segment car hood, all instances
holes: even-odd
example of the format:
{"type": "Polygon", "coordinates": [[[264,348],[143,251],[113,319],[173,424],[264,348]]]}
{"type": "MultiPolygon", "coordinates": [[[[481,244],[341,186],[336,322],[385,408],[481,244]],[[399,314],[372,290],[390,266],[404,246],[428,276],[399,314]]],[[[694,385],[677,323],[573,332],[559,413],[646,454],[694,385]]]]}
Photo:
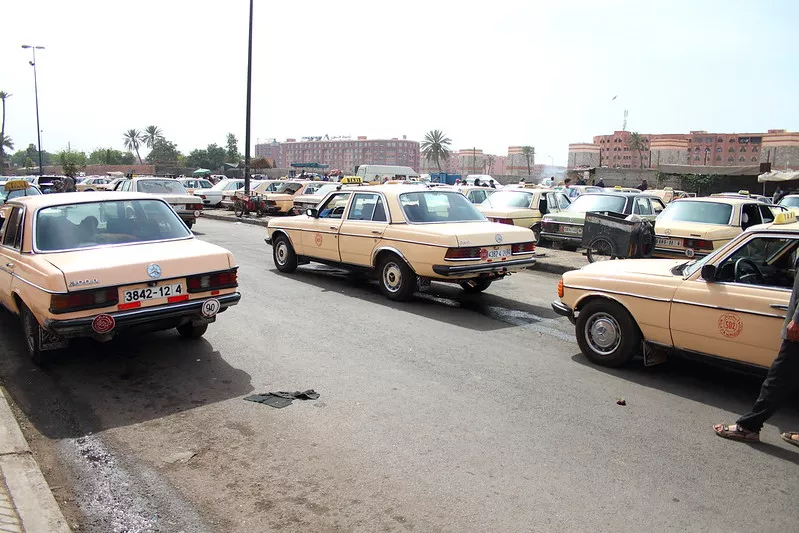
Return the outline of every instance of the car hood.
{"type": "Polygon", "coordinates": [[[536,212],[530,208],[506,207],[498,207],[483,205],[481,204],[476,207],[487,217],[503,218],[519,218],[536,216],[536,212]]]}
{"type": "Polygon", "coordinates": [[[585,220],[586,212],[573,212],[565,211],[560,213],[548,214],[543,217],[543,221],[562,222],[567,222],[571,223],[584,224],[585,220]]]}
{"type": "Polygon", "coordinates": [[[726,225],[695,223],[697,222],[663,221],[658,220],[655,224],[655,233],[659,236],[670,236],[690,238],[701,238],[710,240],[735,237],[742,232],[740,227],[726,225]]]}
{"type": "Polygon", "coordinates": [[[151,281],[147,273],[147,267],[152,264],[157,264],[161,269],[161,280],[184,277],[191,274],[229,269],[234,265],[232,254],[223,248],[195,238],[189,238],[184,240],[103,247],[66,252],[37,254],[57,268],[63,273],[68,289],[73,291],[108,286],[126,285],[151,281]]]}
{"type": "Polygon", "coordinates": [[[628,274],[628,275],[635,274],[648,275],[682,279],[680,276],[675,276],[671,271],[674,267],[685,262],[685,260],[661,259],[630,259],[628,260],[621,260],[603,261],[589,264],[580,269],[581,272],[589,276],[601,277],[604,275],[610,275],[614,276],[628,274]]]}

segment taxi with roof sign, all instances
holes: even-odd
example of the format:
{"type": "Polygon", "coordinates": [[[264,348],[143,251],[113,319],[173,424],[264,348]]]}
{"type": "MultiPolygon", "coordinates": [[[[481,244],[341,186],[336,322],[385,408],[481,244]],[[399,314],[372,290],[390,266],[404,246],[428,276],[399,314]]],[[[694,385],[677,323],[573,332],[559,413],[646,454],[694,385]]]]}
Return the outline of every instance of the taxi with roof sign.
{"type": "Polygon", "coordinates": [[[536,242],[541,243],[541,221],[544,216],[550,213],[558,213],[568,208],[571,202],[563,192],[552,189],[540,188],[525,188],[507,187],[487,198],[478,208],[490,221],[530,228],[536,236],[536,242]]]}
{"type": "Polygon", "coordinates": [[[773,204],[772,200],[773,199],[763,195],[752,194],[747,190],[739,190],[738,192],[732,193],[716,193],[709,195],[712,197],[744,198],[752,199],[757,201],[761,203],[769,204],[773,204]]]}
{"type": "Polygon", "coordinates": [[[18,197],[42,195],[41,191],[34,185],[26,180],[19,179],[2,182],[0,182],[0,205],[1,205],[10,200],[18,197]]]}
{"type": "Polygon", "coordinates": [[[335,190],[339,190],[346,186],[358,186],[363,185],[362,177],[356,176],[346,176],[337,182],[322,182],[321,186],[310,194],[303,194],[295,196],[293,202],[293,209],[290,214],[297,215],[305,213],[307,209],[314,208],[331,192],[335,190]]]}
{"type": "Polygon", "coordinates": [[[647,189],[646,194],[659,197],[666,205],[673,201],[682,198],[696,197],[696,193],[690,193],[680,190],[675,190],[670,187],[665,187],[662,189],[647,189]]]}
{"type": "Polygon", "coordinates": [[[643,354],[645,364],[656,364],[672,353],[679,352],[728,363],[740,368],[763,371],[769,367],[778,352],[781,341],[781,330],[793,288],[796,261],[799,256],[799,223],[792,212],[778,214],[771,223],[751,227],[711,254],[701,259],[687,260],[639,259],[594,263],[563,275],[558,286],[558,299],[552,303],[553,310],[573,321],[579,348],[590,361],[602,366],[615,367],[628,363],[636,354],[643,354]]]}
{"type": "Polygon", "coordinates": [[[61,193],[12,198],[0,210],[3,223],[0,233],[0,304],[20,317],[27,350],[34,361],[41,362],[51,352],[66,347],[71,338],[91,337],[101,341],[109,340],[120,331],[149,331],[175,328],[182,337],[195,339],[203,335],[218,314],[239,301],[240,295],[237,290],[237,265],[231,253],[223,248],[197,239],[165,200],[151,194],[96,192],[90,194],[61,193]]]}
{"type": "Polygon", "coordinates": [[[475,293],[486,290],[492,283],[524,268],[534,265],[534,235],[530,229],[490,222],[465,196],[456,191],[429,187],[417,183],[413,186],[390,185],[344,188],[329,193],[316,208],[308,209],[305,214],[291,217],[274,218],[269,221],[267,243],[272,246],[274,262],[279,271],[291,274],[299,265],[315,262],[375,275],[382,293],[392,300],[408,300],[417,288],[427,286],[432,281],[458,283],[466,292],[475,293]]]}
{"type": "Polygon", "coordinates": [[[672,201],[656,219],[655,228],[656,238],[654,256],[665,258],[687,258],[702,257],[719,248],[748,228],[760,224],[773,222],[775,215],[779,212],[777,206],[770,206],[746,197],[711,196],[702,198],[689,198],[672,201]]]}

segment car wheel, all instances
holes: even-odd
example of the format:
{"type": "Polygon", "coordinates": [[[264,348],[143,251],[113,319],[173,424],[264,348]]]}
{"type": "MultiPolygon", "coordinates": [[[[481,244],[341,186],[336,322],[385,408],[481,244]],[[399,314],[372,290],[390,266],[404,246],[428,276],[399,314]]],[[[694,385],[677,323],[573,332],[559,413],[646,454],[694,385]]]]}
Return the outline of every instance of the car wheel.
{"type": "Polygon", "coordinates": [[[390,299],[396,301],[402,301],[410,299],[415,291],[417,282],[417,277],[404,260],[393,254],[384,257],[380,262],[378,268],[378,280],[381,291],[390,299]]]}
{"type": "Polygon", "coordinates": [[[85,189],[84,192],[92,192],[95,190],[90,188],[89,189],[85,189]]]}
{"type": "Polygon", "coordinates": [[[493,280],[479,279],[473,279],[460,283],[460,284],[464,291],[471,294],[478,293],[485,291],[491,284],[493,280]]]}
{"type": "Polygon", "coordinates": [[[587,249],[587,258],[590,263],[605,261],[615,259],[613,252],[613,246],[610,240],[604,237],[600,237],[591,241],[587,249]]]}
{"type": "Polygon", "coordinates": [[[179,334],[182,338],[189,339],[199,339],[204,335],[208,328],[208,324],[204,324],[196,326],[190,323],[182,325],[176,328],[179,334]]]}
{"type": "Polygon", "coordinates": [[[26,347],[29,357],[37,364],[42,364],[46,362],[46,352],[42,352],[41,347],[41,327],[32,312],[23,304],[21,304],[21,311],[20,315],[26,347]]]}
{"type": "Polygon", "coordinates": [[[280,235],[275,240],[273,247],[273,256],[274,262],[279,271],[285,273],[291,273],[296,270],[298,263],[297,257],[293,247],[285,235],[280,235]]]}
{"type": "Polygon", "coordinates": [[[579,312],[576,322],[576,334],[578,345],[585,356],[592,362],[599,365],[609,367],[618,367],[628,362],[640,346],[641,340],[641,334],[636,324],[626,309],[618,303],[606,300],[596,300],[586,304],[579,312]]]}
{"type": "Polygon", "coordinates": [[[541,229],[540,225],[535,225],[530,228],[533,231],[537,247],[549,245],[549,241],[541,236],[541,229]]]}

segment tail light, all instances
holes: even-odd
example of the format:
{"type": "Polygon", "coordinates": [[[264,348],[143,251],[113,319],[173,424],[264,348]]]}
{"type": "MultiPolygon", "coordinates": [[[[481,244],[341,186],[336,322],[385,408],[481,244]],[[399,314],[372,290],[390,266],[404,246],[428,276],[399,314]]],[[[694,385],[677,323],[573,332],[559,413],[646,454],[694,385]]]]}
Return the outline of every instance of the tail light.
{"type": "Polygon", "coordinates": [[[510,225],[514,225],[514,223],[512,219],[506,218],[489,218],[492,222],[510,225]]]}
{"type": "Polygon", "coordinates": [[[205,200],[207,199],[206,195],[201,195],[203,194],[199,195],[198,195],[201,199],[205,200]]]}
{"type": "Polygon", "coordinates": [[[237,287],[237,270],[233,270],[196,275],[187,277],[187,291],[190,293],[204,292],[209,291],[237,287]]]}
{"type": "Polygon", "coordinates": [[[199,204],[188,204],[187,207],[190,210],[202,210],[203,208],[203,204],[201,203],[197,203],[199,204]]]}
{"type": "Polygon", "coordinates": [[[713,245],[712,241],[700,239],[684,239],[684,247],[689,248],[703,250],[713,250],[713,245]]]}
{"type": "Polygon", "coordinates": [[[65,313],[96,308],[112,306],[118,303],[118,288],[104,288],[102,289],[78,291],[65,294],[53,294],[51,298],[50,311],[55,314],[65,313]]]}
{"type": "Polygon", "coordinates": [[[556,231],[557,229],[557,223],[549,221],[543,221],[542,224],[542,229],[548,231],[556,231]]]}
{"type": "Polygon", "coordinates": [[[558,283],[557,290],[558,296],[559,298],[563,298],[564,294],[564,283],[563,278],[561,278],[558,283]]]}
{"type": "Polygon", "coordinates": [[[516,255],[517,254],[522,254],[531,253],[535,251],[535,242],[527,242],[525,243],[517,243],[512,245],[512,254],[516,255]]]}
{"type": "Polygon", "coordinates": [[[449,248],[445,255],[445,259],[455,260],[462,259],[460,260],[471,259],[481,259],[481,247],[461,247],[459,248],[449,248]]]}

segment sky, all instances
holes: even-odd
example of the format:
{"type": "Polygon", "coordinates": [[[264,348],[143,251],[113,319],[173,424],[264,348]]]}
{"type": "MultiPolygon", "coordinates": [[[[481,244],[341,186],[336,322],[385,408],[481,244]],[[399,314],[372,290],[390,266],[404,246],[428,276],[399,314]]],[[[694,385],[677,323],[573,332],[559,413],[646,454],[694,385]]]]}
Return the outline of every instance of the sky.
{"type": "MultiPolygon", "coordinates": [[[[474,147],[505,156],[508,146],[533,145],[540,163],[566,164],[569,144],[621,129],[625,108],[629,111],[627,130],[644,133],[717,132],[764,132],[768,129],[799,130],[799,72],[799,1],[679,0],[493,0],[403,0],[399,2],[347,0],[254,1],[252,141],[328,134],[421,140],[433,128],[446,132],[455,150],[474,147]]],[[[98,147],[122,148],[122,132],[155,124],[185,153],[213,142],[223,146],[227,132],[234,132],[243,153],[245,129],[248,0],[138,0],[134,6],[106,0],[29,0],[4,3],[0,36],[0,89],[13,95],[7,101],[6,131],[19,150],[36,141],[35,106],[31,52],[21,44],[44,46],[37,54],[42,149],[53,152],[69,147],[89,152],[98,147]]]]}

